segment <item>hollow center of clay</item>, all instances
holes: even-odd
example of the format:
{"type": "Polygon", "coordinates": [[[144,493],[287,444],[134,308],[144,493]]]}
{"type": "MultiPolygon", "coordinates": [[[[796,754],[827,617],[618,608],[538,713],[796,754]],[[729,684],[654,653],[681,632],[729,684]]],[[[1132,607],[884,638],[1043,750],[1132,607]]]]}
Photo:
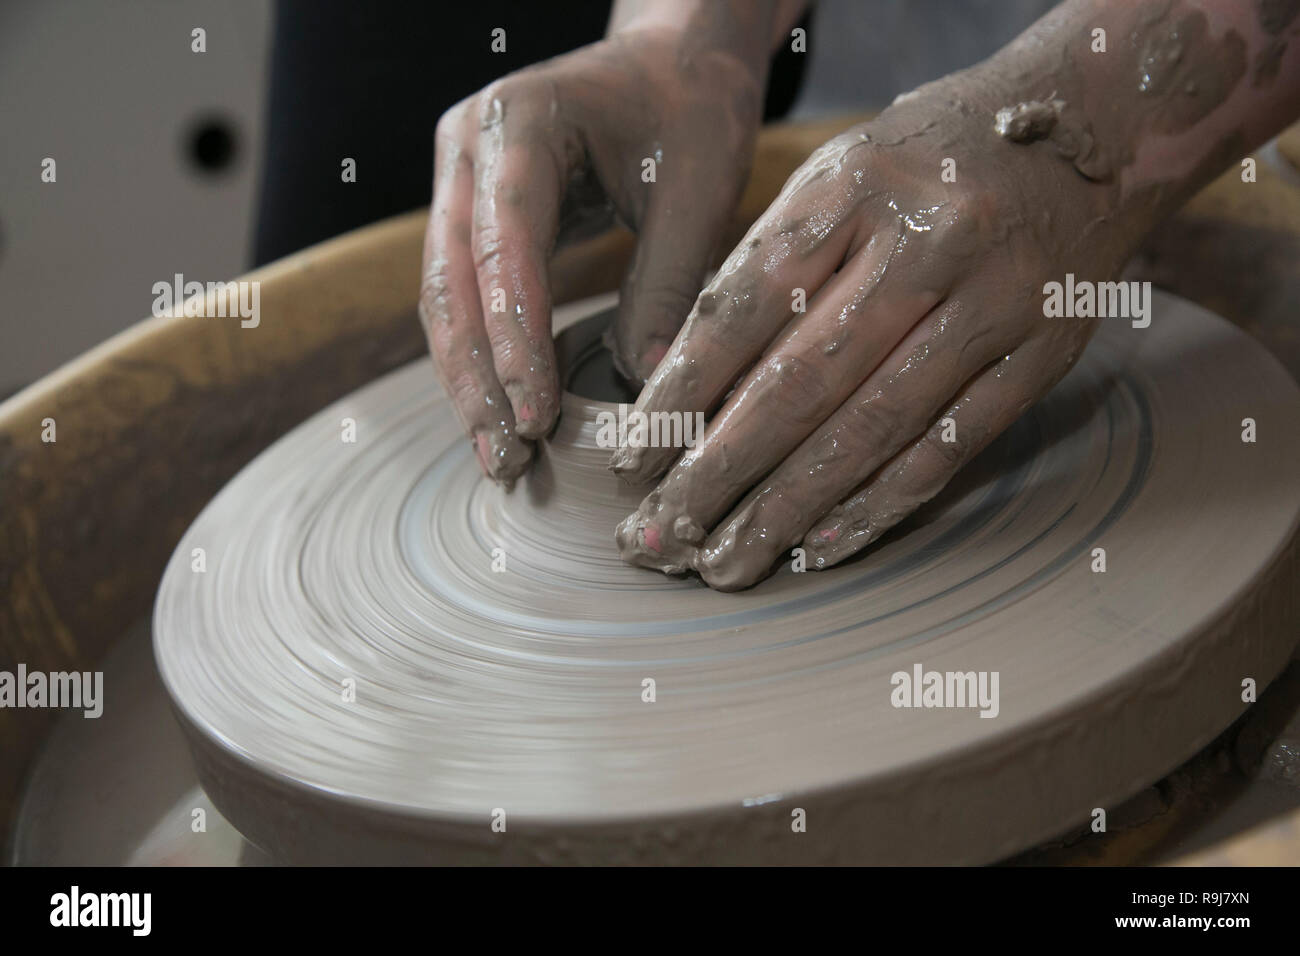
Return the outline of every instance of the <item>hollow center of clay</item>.
{"type": "Polygon", "coordinates": [[[632,405],[636,401],[637,392],[616,370],[611,352],[603,345],[602,337],[614,319],[615,309],[611,308],[595,314],[566,328],[555,337],[555,344],[561,383],[564,390],[582,399],[603,403],[632,405]]]}
{"type": "Polygon", "coordinates": [[[563,390],[560,419],[552,435],[538,443],[536,459],[513,493],[502,493],[496,503],[506,536],[547,537],[558,554],[620,566],[613,535],[618,522],[637,507],[650,486],[630,486],[608,470],[608,462],[616,447],[609,440],[615,429],[600,427],[604,418],[616,418],[620,404],[633,405],[637,396],[617,372],[601,338],[615,315],[612,308],[569,326],[555,337],[557,360],[563,390]]]}

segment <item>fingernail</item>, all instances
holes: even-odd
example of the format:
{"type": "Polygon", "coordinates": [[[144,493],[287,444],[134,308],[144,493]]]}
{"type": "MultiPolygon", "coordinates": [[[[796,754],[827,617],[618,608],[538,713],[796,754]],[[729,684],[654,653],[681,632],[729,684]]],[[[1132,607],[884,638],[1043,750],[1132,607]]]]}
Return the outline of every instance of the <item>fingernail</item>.
{"type": "Polygon", "coordinates": [[[682,549],[675,541],[666,541],[661,525],[654,519],[649,519],[639,512],[634,512],[620,523],[615,534],[621,557],[627,563],[658,570],[670,574],[683,574],[692,566],[695,548],[682,549]]]}
{"type": "Polygon", "coordinates": [[[516,433],[523,439],[537,439],[546,434],[553,423],[549,410],[549,396],[529,392],[522,386],[513,383],[505,386],[508,398],[516,419],[516,433]]]}
{"type": "Polygon", "coordinates": [[[811,563],[814,569],[823,569],[837,562],[841,549],[840,540],[842,533],[842,528],[836,524],[810,531],[805,537],[803,544],[812,559],[811,563]]]}
{"type": "Polygon", "coordinates": [[[509,433],[480,431],[475,438],[475,445],[480,464],[486,476],[509,489],[527,467],[531,459],[531,447],[509,433]]]}
{"type": "Polygon", "coordinates": [[[653,343],[643,352],[638,361],[639,377],[642,382],[648,380],[667,353],[669,346],[663,343],[653,343]]]}
{"type": "Polygon", "coordinates": [[[647,548],[658,554],[662,553],[661,540],[660,532],[657,526],[651,523],[644,526],[642,530],[642,538],[647,548]]]}
{"type": "Polygon", "coordinates": [[[516,409],[516,433],[523,438],[534,439],[540,437],[543,432],[542,424],[532,404],[523,400],[516,409]]]}

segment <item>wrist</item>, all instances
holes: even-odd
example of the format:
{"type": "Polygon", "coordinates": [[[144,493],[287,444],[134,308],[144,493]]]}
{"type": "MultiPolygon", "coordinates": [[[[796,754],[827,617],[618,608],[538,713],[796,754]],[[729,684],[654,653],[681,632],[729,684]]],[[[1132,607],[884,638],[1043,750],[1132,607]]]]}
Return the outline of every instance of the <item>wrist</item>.
{"type": "Polygon", "coordinates": [[[778,3],[773,0],[759,0],[738,6],[716,0],[620,0],[615,4],[606,36],[634,40],[639,33],[647,33],[670,39],[681,56],[691,58],[704,56],[725,58],[742,70],[758,85],[760,92],[765,85],[770,64],[770,40],[777,23],[778,3]]]}
{"type": "Polygon", "coordinates": [[[1026,115],[1012,143],[1057,151],[1083,177],[1114,192],[1109,201],[1135,231],[1145,232],[1236,159],[1274,133],[1280,117],[1295,113],[1295,103],[1287,110],[1287,68],[1300,77],[1300,56],[1284,57],[1286,50],[1255,5],[1218,0],[1067,0],[976,69],[986,86],[998,87],[1009,108],[1021,103],[1043,103],[1050,111],[1025,130],[1026,115]]]}

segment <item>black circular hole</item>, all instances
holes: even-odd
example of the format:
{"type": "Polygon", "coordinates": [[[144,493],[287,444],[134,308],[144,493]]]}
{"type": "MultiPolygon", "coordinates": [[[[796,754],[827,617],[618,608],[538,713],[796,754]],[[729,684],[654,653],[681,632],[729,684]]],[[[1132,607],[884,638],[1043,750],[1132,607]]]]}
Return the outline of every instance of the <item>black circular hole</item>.
{"type": "Polygon", "coordinates": [[[238,152],[238,138],[233,124],[223,117],[207,117],[193,124],[187,138],[187,153],[189,161],[194,168],[205,174],[217,174],[228,170],[233,166],[238,152]]]}
{"type": "Polygon", "coordinates": [[[616,314],[616,308],[610,308],[579,321],[558,334],[554,340],[562,388],[581,398],[599,402],[632,404],[636,401],[638,390],[630,385],[616,370],[612,354],[603,344],[603,334],[612,323],[616,314]]]}

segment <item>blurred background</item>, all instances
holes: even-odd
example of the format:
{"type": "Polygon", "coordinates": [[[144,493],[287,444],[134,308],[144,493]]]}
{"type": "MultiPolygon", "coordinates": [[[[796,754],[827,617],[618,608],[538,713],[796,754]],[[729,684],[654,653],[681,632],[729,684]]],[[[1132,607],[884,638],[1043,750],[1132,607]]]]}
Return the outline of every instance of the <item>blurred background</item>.
{"type": "MultiPolygon", "coordinates": [[[[347,36],[358,20],[371,21],[370,41],[381,44],[384,25],[398,25],[394,49],[407,58],[411,86],[427,82],[432,100],[457,99],[481,85],[477,76],[456,74],[465,47],[454,26],[438,37],[401,37],[400,21],[412,5],[387,1],[287,3],[278,11],[272,0],[5,0],[0,5],[0,184],[0,399],[12,393],[150,313],[153,283],[179,274],[203,282],[231,278],[255,264],[258,210],[274,204],[261,197],[267,141],[279,129],[281,150],[268,189],[305,177],[319,118],[296,115],[287,96],[279,116],[299,119],[268,126],[278,14],[283,32],[287,14],[294,36],[280,36],[281,64],[299,65],[312,30],[347,36]],[[425,58],[402,54],[401,41],[414,39],[429,50],[425,58]],[[56,159],[56,183],[41,182],[41,163],[47,157],[56,159]],[[193,53],[191,31],[203,28],[207,52],[193,53]]],[[[985,57],[1053,5],[1049,0],[824,0],[814,6],[801,85],[787,116],[801,118],[881,107],[903,90],[985,57]]],[[[387,186],[363,167],[357,183],[344,188],[338,179],[339,156],[321,156],[322,186],[308,202],[294,191],[277,213],[302,216],[303,229],[262,245],[275,254],[428,200],[427,160],[406,163],[425,186],[422,196],[387,186]],[[331,226],[317,211],[335,201],[355,207],[331,226]],[[392,194],[359,204],[355,195],[386,187],[392,194]]],[[[370,46],[368,55],[317,64],[310,82],[364,83],[387,66],[370,46]]],[[[369,112],[385,121],[426,128],[429,145],[437,117],[405,105],[370,103],[369,112]]],[[[531,3],[474,3],[474,20],[497,18],[506,27],[540,8],[531,3]]],[[[572,25],[577,46],[579,11],[591,30],[593,3],[545,7],[561,38],[572,25]]],[[[505,67],[516,68],[529,59],[521,42],[505,67]]],[[[446,12],[450,5],[431,0],[418,4],[446,12]]]]}

